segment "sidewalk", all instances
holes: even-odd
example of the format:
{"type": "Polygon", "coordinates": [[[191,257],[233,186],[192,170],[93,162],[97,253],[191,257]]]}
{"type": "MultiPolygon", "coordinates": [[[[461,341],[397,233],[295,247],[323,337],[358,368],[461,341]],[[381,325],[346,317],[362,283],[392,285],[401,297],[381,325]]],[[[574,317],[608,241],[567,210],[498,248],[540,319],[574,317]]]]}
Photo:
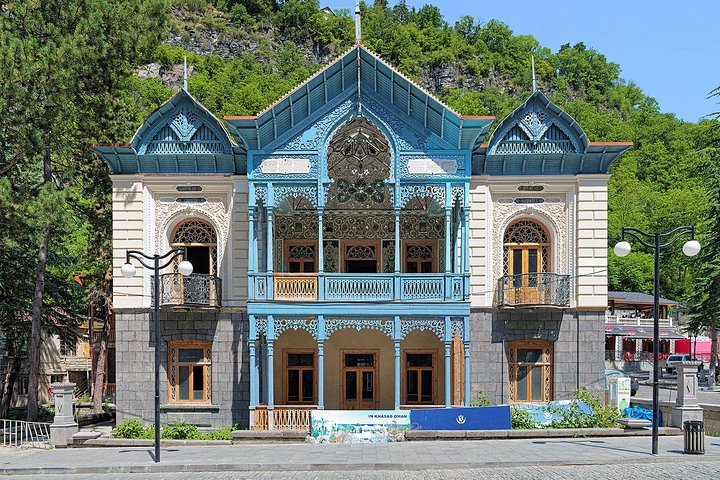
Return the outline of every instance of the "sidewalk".
{"type": "Polygon", "coordinates": [[[592,465],[642,463],[720,461],[720,437],[706,437],[706,455],[683,455],[683,438],[679,436],[659,438],[659,456],[651,456],[651,437],[616,438],[533,439],[470,441],[408,442],[381,444],[284,444],[164,447],[161,452],[161,463],[155,464],[152,460],[153,448],[138,447],[128,448],[87,448],[40,450],[15,450],[0,447],[0,475],[43,474],[100,474],[117,473],[255,471],[313,471],[380,470],[408,470],[504,467],[551,465],[592,465]]]}

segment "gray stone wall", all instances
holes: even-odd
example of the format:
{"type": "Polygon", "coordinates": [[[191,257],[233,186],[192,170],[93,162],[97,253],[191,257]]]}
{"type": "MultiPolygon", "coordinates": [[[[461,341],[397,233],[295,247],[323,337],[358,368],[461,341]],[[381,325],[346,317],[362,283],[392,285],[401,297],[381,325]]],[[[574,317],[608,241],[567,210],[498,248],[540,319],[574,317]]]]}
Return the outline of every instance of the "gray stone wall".
{"type": "MultiPolygon", "coordinates": [[[[199,426],[216,428],[231,426],[236,423],[248,425],[249,385],[249,362],[247,344],[248,318],[244,311],[171,311],[161,311],[160,384],[161,421],[165,423],[184,419],[199,426]],[[168,357],[168,342],[177,340],[212,341],[212,400],[210,406],[169,405],[167,379],[168,357]]],[[[134,417],[148,423],[154,422],[154,329],[151,312],[139,310],[129,311],[116,311],[116,398],[118,423],[134,417]]]]}
{"type": "Polygon", "coordinates": [[[492,403],[506,403],[508,399],[508,342],[518,340],[547,340],[553,342],[553,366],[554,400],[570,399],[577,388],[583,386],[593,390],[604,390],[604,312],[546,309],[524,309],[510,310],[472,309],[470,323],[471,351],[471,400],[475,400],[484,393],[492,403]]]}

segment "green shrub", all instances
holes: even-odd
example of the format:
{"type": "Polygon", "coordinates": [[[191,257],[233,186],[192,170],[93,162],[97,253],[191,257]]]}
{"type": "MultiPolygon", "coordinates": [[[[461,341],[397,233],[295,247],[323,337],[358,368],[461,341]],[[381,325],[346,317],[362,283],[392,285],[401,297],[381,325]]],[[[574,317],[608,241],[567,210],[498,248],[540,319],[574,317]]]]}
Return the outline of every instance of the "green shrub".
{"type": "Polygon", "coordinates": [[[143,423],[138,419],[132,418],[116,426],[112,433],[115,438],[134,439],[150,439],[154,438],[154,431],[153,427],[145,427],[143,423]]]}
{"type": "MultiPolygon", "coordinates": [[[[184,440],[232,440],[231,431],[239,428],[237,424],[232,427],[226,427],[206,433],[199,432],[197,426],[183,420],[175,422],[162,426],[161,439],[184,440]]],[[[117,426],[112,433],[116,438],[133,439],[154,439],[154,426],[145,426],[139,419],[129,419],[117,426]]]]}
{"type": "Polygon", "coordinates": [[[476,400],[471,401],[470,406],[472,407],[491,406],[491,402],[489,400],[487,396],[484,392],[480,392],[478,395],[476,400]]]}
{"type": "Polygon", "coordinates": [[[584,387],[574,393],[574,399],[568,408],[548,405],[545,409],[550,413],[557,413],[559,419],[553,420],[549,426],[551,428],[610,428],[617,427],[620,415],[617,409],[605,404],[597,393],[591,393],[584,387]],[[581,401],[590,406],[591,412],[582,411],[578,403],[581,401]]]}
{"type": "Polygon", "coordinates": [[[521,429],[525,430],[530,429],[535,429],[539,428],[538,424],[533,420],[533,416],[529,411],[515,406],[510,406],[511,420],[511,429],[521,429]]]}
{"type": "Polygon", "coordinates": [[[184,440],[187,439],[200,439],[201,435],[198,431],[197,426],[190,423],[184,420],[165,425],[162,429],[161,438],[166,439],[184,440]]]}

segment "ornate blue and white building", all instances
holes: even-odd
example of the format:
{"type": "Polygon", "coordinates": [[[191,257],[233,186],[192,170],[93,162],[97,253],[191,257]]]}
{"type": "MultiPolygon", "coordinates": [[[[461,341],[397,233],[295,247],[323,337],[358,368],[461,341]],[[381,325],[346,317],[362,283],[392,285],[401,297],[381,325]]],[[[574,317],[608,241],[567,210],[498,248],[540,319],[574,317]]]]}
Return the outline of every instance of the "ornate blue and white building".
{"type": "Polygon", "coordinates": [[[153,349],[162,351],[163,420],[186,419],[201,425],[222,426],[240,422],[255,428],[288,428],[305,425],[311,409],[384,409],[472,404],[482,393],[495,403],[565,399],[580,386],[604,386],[604,319],[607,302],[607,170],[630,143],[590,143],[581,126],[537,91],[491,131],[494,118],[458,115],[359,43],[257,116],[216,118],[184,89],[158,108],[139,129],[130,144],[92,147],[111,165],[113,183],[117,390],[118,421],[131,416],[153,419],[153,349]],[[194,274],[183,278],[172,264],[161,277],[161,339],[152,335],[152,285],[148,273],[127,279],[119,274],[128,249],[160,254],[179,245],[194,266],[194,274]]]}

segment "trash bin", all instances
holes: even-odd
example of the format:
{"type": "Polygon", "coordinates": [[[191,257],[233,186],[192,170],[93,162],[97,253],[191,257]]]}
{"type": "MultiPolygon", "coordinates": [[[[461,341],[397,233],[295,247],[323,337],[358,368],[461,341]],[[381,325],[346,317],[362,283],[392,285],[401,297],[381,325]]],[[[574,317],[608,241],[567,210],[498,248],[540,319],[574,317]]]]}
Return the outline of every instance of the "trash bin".
{"type": "Polygon", "coordinates": [[[704,421],[686,421],[684,424],[684,453],[689,454],[705,454],[705,446],[704,421]]]}

